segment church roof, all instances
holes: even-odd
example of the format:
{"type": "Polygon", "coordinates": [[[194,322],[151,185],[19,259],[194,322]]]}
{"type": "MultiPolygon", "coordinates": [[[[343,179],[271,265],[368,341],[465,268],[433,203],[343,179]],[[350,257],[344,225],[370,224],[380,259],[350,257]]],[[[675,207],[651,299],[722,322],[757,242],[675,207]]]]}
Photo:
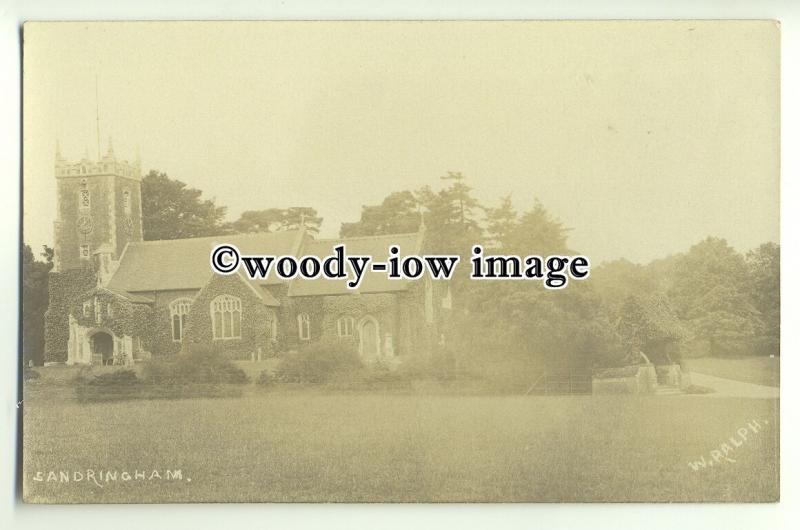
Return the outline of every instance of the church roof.
{"type": "Polygon", "coordinates": [[[264,305],[276,307],[281,305],[280,303],[269,290],[260,286],[256,286],[252,283],[253,281],[248,278],[239,270],[234,276],[240,279],[246,286],[250,288],[255,295],[259,298],[264,305]]]}
{"type": "MultiPolygon", "coordinates": [[[[244,254],[256,254],[297,255],[304,232],[297,230],[280,232],[225,235],[185,239],[136,242],[129,243],[120,258],[119,266],[108,284],[109,288],[121,291],[136,292],[188,289],[200,289],[207,283],[210,273],[210,253],[217,244],[227,243],[235,245],[244,254]]],[[[257,284],[277,284],[283,282],[271,276],[264,280],[252,280],[257,284]]]]}
{"type": "MultiPolygon", "coordinates": [[[[384,262],[388,258],[390,245],[399,245],[402,255],[421,252],[422,233],[415,233],[333,239],[314,239],[301,229],[281,232],[225,235],[209,237],[129,243],[121,256],[119,265],[108,285],[108,289],[130,293],[201,288],[210,280],[210,253],[215,245],[225,243],[235,245],[243,255],[291,255],[296,256],[313,255],[324,258],[332,254],[336,245],[345,244],[347,255],[370,255],[374,262],[384,262]]],[[[345,280],[329,280],[321,278],[313,280],[296,279],[290,282],[288,296],[311,296],[402,291],[408,287],[409,280],[389,280],[385,272],[366,271],[358,290],[347,289],[345,280]]],[[[278,301],[262,286],[286,283],[271,274],[264,280],[246,280],[256,287],[266,305],[278,305],[278,301]]]]}
{"type": "Polygon", "coordinates": [[[101,287],[98,289],[108,292],[112,294],[126,299],[132,302],[136,303],[149,304],[154,301],[150,298],[149,298],[124,291],[117,290],[106,287],[101,287]]]}
{"type": "MultiPolygon", "coordinates": [[[[323,259],[332,254],[335,246],[343,243],[346,247],[346,254],[350,256],[367,255],[372,257],[372,263],[388,261],[390,245],[400,246],[400,255],[420,254],[422,239],[422,233],[401,234],[333,239],[310,240],[303,248],[302,254],[318,256],[323,259]]],[[[332,280],[321,278],[310,280],[297,279],[291,282],[288,296],[310,296],[403,291],[408,287],[410,280],[389,279],[386,272],[376,272],[366,271],[358,290],[347,289],[346,280],[332,280]]]]}
{"type": "Polygon", "coordinates": [[[134,303],[147,304],[152,304],[153,299],[123,291],[102,286],[96,286],[82,295],[81,298],[86,298],[101,293],[107,293],[134,303]]]}

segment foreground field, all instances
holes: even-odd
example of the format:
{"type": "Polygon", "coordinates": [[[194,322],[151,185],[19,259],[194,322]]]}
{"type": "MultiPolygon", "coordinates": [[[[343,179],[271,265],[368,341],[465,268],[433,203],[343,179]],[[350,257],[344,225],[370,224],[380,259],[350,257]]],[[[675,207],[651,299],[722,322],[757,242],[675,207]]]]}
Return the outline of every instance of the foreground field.
{"type": "Polygon", "coordinates": [[[68,386],[30,385],[24,401],[24,485],[26,501],[37,502],[335,501],[771,501],[777,499],[777,400],[709,399],[701,396],[525,397],[327,393],[312,390],[263,392],[251,385],[240,398],[79,404],[68,386]],[[713,459],[713,452],[755,419],[760,427],[721,461],[694,471],[688,463],[713,459]],[[125,481],[74,481],[76,470],[84,477],[89,470],[102,477],[104,471],[141,472],[148,478],[125,481]],[[181,470],[180,479],[166,480],[166,470],[181,470]]]}

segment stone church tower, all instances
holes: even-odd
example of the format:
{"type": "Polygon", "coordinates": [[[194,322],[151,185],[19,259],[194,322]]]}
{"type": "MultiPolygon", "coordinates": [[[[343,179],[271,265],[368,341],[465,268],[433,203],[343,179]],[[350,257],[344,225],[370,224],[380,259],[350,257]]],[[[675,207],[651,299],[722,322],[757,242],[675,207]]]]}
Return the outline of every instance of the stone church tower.
{"type": "Polygon", "coordinates": [[[121,254],[129,241],[142,241],[141,186],[141,169],[139,160],[132,163],[116,158],[110,138],[106,155],[97,161],[89,160],[87,155],[80,161],[68,162],[57,149],[55,160],[55,176],[57,184],[57,216],[54,228],[55,259],[54,270],[57,272],[86,267],[90,263],[97,273],[99,283],[104,284],[113,272],[121,254]]]}
{"type": "Polygon", "coordinates": [[[143,241],[141,202],[141,166],[138,159],[132,163],[116,158],[110,138],[106,154],[96,161],[89,159],[88,153],[79,161],[68,161],[57,148],[55,158],[55,178],[57,189],[57,213],[54,225],[54,269],[49,273],[48,286],[49,305],[45,315],[45,362],[55,363],[68,362],[70,344],[75,345],[80,337],[74,336],[71,312],[75,312],[75,304],[92,289],[103,288],[114,273],[127,243],[143,241]]]}

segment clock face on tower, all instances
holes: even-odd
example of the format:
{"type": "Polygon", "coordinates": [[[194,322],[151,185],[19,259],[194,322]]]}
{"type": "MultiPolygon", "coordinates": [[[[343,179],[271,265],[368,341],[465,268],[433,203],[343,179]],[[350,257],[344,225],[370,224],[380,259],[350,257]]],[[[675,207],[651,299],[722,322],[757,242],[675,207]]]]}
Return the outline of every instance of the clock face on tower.
{"type": "Polygon", "coordinates": [[[87,215],[83,215],[77,218],[77,227],[78,231],[82,234],[87,234],[91,232],[93,228],[93,222],[91,217],[87,215]]]}

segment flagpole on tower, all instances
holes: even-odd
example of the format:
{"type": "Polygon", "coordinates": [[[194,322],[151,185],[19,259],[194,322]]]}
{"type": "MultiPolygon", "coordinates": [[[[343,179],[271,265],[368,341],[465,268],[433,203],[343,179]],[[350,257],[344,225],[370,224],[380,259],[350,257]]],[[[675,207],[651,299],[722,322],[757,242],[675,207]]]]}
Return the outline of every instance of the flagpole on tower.
{"type": "Polygon", "coordinates": [[[100,132],[99,109],[99,97],[98,78],[97,73],[95,77],[96,101],[96,126],[97,148],[97,158],[98,162],[101,158],[100,143],[100,132]]]}

